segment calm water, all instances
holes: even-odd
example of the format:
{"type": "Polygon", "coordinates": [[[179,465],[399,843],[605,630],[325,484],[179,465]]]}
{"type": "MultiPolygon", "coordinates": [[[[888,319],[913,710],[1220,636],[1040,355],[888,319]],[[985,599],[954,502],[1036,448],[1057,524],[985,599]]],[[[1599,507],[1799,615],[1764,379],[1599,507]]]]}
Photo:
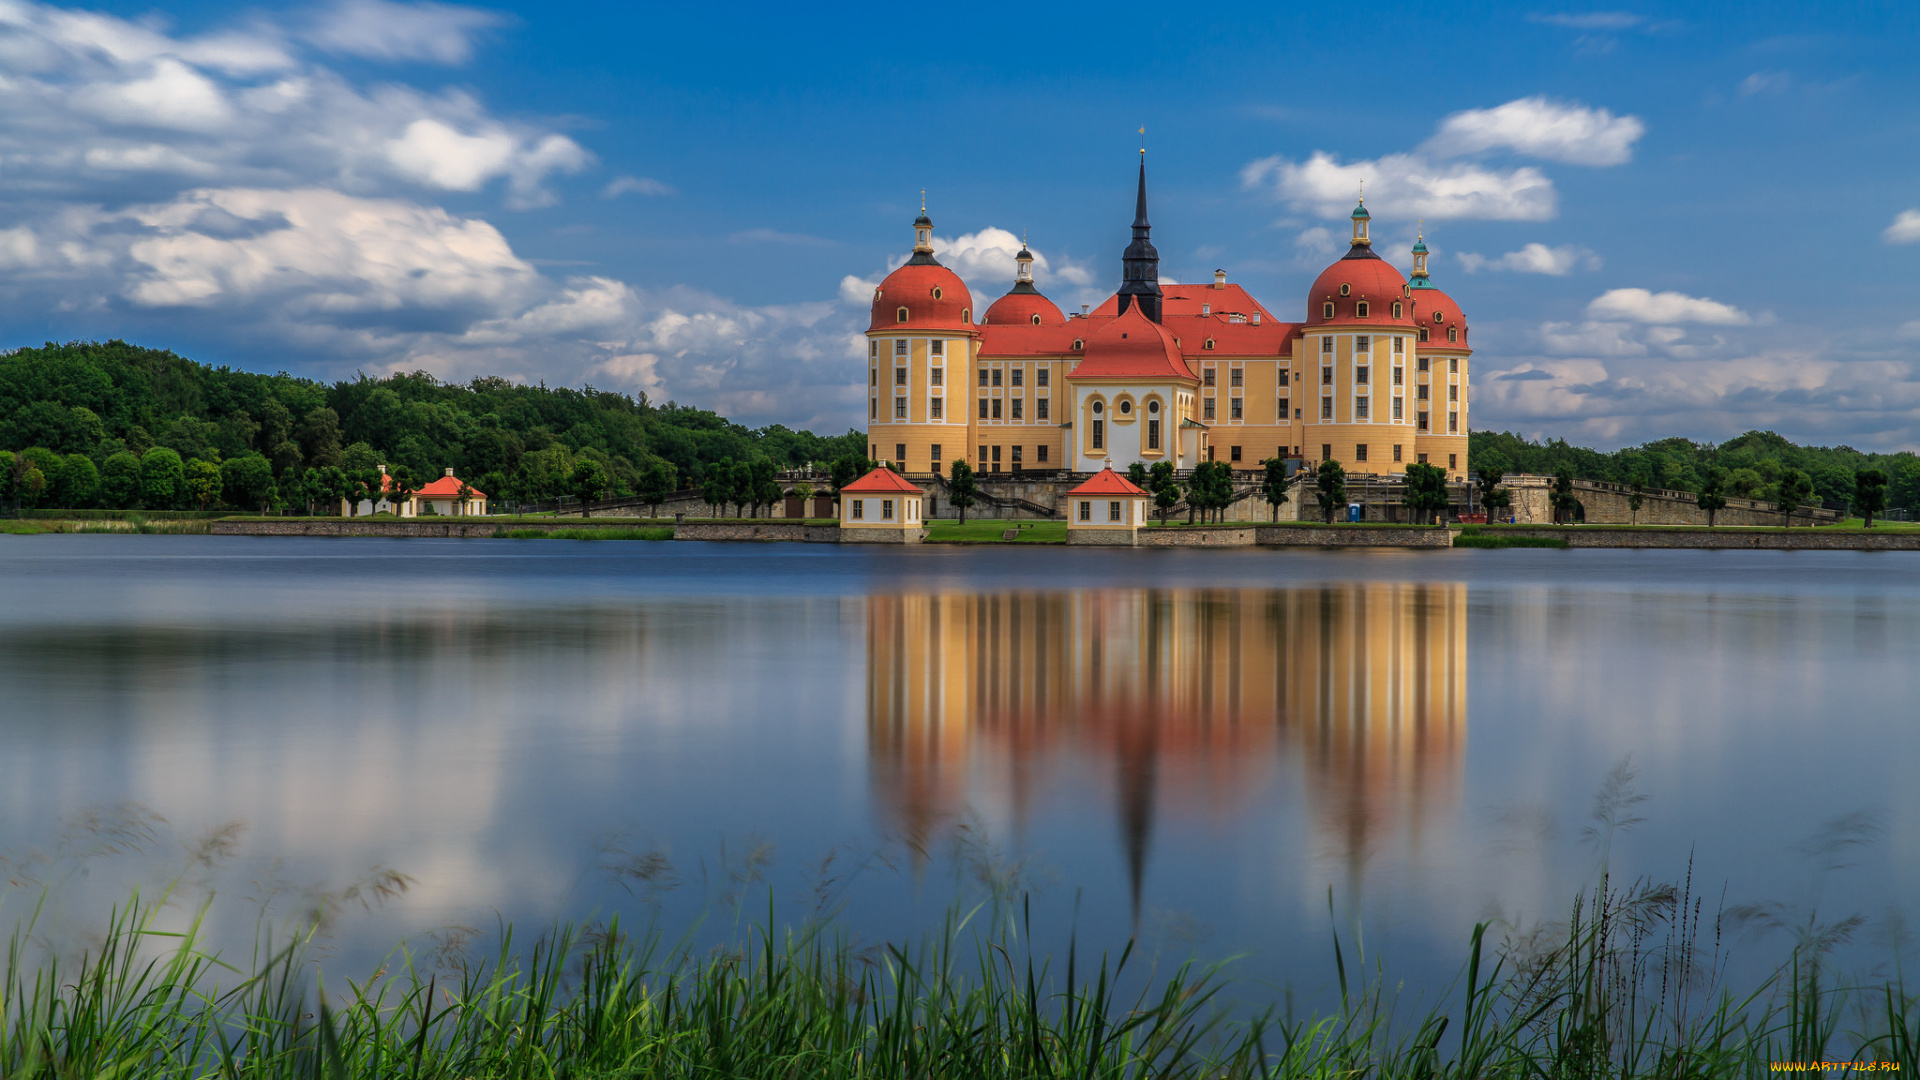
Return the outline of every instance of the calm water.
{"type": "MultiPolygon", "coordinates": [[[[1693,877],[1711,897],[1870,917],[1858,945],[1871,960],[1920,880],[1920,731],[1920,559],[1898,553],[859,550],[783,545],[72,536],[0,538],[0,844],[17,879],[58,882],[71,922],[126,886],[180,872],[252,901],[278,892],[282,909],[385,866],[413,879],[405,895],[342,919],[332,947],[351,965],[418,931],[649,908],[685,918],[747,885],[748,911],[837,905],[866,936],[908,933],[992,875],[1036,891],[1046,924],[1116,943],[1135,929],[1157,945],[1214,956],[1244,953],[1243,974],[1314,991],[1328,982],[1328,921],[1357,919],[1396,972],[1412,980],[1450,978],[1474,921],[1498,916],[1517,929],[1560,917],[1606,856],[1615,876],[1693,877]],[[1637,770],[1630,826],[1583,837],[1607,773],[1624,760],[1637,770]],[[193,868],[187,848],[230,825],[219,869],[193,868]],[[650,879],[634,872],[653,853],[675,868],[650,879]]],[[[1749,952],[1771,958],[1785,941],[1760,938],[1749,952]]]]}

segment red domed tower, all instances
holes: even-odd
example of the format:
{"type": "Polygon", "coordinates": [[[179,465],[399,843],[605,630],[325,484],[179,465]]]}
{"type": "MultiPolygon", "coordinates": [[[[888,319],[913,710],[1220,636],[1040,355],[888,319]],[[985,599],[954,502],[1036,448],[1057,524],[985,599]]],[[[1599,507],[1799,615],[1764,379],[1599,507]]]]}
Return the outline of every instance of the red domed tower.
{"type": "Polygon", "coordinates": [[[1411,295],[1404,277],[1371,249],[1369,213],[1362,200],[1351,215],[1353,231],[1350,251],[1318,276],[1309,292],[1303,336],[1296,341],[1304,449],[1308,460],[1339,460],[1351,473],[1397,475],[1417,457],[1409,372],[1417,332],[1411,295]]]}
{"type": "Polygon", "coordinates": [[[1428,253],[1422,229],[1412,250],[1415,271],[1409,285],[1417,327],[1417,460],[1445,467],[1450,478],[1464,478],[1468,465],[1469,348],[1466,320],[1453,300],[1432,284],[1428,271],[1428,253]]]}
{"type": "Polygon", "coordinates": [[[998,326],[1011,325],[1055,326],[1065,325],[1066,319],[1058,307],[1041,293],[1033,283],[1032,268],[1034,257],[1026,246],[1023,236],[1023,246],[1016,256],[1016,280],[1011,290],[992,304],[981,321],[985,324],[998,326]]]}
{"type": "Polygon", "coordinates": [[[931,221],[924,206],[914,223],[915,243],[910,260],[890,273],[875,290],[869,328],[869,455],[906,473],[941,473],[946,462],[963,455],[968,428],[964,392],[979,338],[970,291],[959,276],[934,258],[931,221]],[[958,388],[952,407],[948,407],[947,389],[958,388]]]}

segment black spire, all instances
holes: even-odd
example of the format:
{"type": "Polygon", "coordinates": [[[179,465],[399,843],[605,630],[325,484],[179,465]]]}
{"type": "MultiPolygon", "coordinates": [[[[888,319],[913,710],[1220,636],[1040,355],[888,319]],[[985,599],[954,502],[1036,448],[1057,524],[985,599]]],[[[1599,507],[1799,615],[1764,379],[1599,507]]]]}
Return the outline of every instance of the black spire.
{"type": "Polygon", "coordinates": [[[1132,227],[1133,239],[1123,254],[1123,283],[1119,289],[1117,314],[1124,314],[1131,304],[1137,303],[1145,317],[1156,323],[1161,322],[1163,293],[1158,283],[1158,254],[1150,240],[1150,224],[1148,220],[1144,155],[1142,151],[1138,185],[1136,217],[1132,227]]]}

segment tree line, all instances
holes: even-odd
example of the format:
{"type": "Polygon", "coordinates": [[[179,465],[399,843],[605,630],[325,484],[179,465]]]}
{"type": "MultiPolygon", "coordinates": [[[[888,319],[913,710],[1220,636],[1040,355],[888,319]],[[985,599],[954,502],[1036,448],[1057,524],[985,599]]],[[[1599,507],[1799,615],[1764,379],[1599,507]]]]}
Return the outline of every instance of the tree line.
{"type": "Polygon", "coordinates": [[[702,484],[716,468],[757,463],[762,471],[829,463],[866,449],[860,431],[828,437],[775,424],[754,430],[713,412],[609,391],[528,385],[496,377],[447,384],[424,372],[325,382],[280,373],[269,375],[198,363],[172,352],[114,341],[47,343],[0,356],[0,502],[68,508],[171,509],[232,507],[250,510],[329,507],[389,484],[410,492],[449,469],[497,503],[560,497],[649,497],[702,484]]]}

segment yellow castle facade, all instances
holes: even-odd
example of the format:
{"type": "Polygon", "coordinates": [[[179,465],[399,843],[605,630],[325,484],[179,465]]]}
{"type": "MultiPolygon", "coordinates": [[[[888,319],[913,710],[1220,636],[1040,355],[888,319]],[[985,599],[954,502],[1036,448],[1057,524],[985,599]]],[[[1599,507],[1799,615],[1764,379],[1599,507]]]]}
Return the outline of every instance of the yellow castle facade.
{"type": "Polygon", "coordinates": [[[1351,249],[1317,276],[1296,321],[1283,321],[1219,270],[1211,284],[1162,284],[1150,233],[1143,157],[1131,243],[1123,255],[1123,283],[1115,294],[1092,311],[1065,315],[1032,282],[1033,255],[1022,247],[1012,289],[981,312],[962,279],[935,258],[927,214],[916,219],[913,255],[875,289],[868,335],[869,455],[910,474],[946,473],[957,458],[985,475],[1062,470],[1078,474],[1171,460],[1180,471],[1215,459],[1249,471],[1271,457],[1340,462],[1350,473],[1396,475],[1416,461],[1441,466],[1451,479],[1464,479],[1467,462],[1470,356],[1467,322],[1452,299],[1431,282],[1423,237],[1412,249],[1413,275],[1408,279],[1372,250],[1369,213],[1362,202],[1352,213],[1351,249]]]}

